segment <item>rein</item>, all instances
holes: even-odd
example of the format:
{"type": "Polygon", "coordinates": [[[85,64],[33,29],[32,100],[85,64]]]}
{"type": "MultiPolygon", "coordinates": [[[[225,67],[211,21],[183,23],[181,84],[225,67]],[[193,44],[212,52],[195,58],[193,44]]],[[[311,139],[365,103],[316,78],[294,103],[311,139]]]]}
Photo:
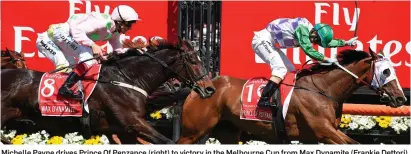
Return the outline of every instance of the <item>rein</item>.
{"type": "MultiPolygon", "coordinates": [[[[169,70],[175,75],[177,76],[178,80],[184,84],[188,85],[192,87],[192,86],[196,86],[196,84],[195,82],[201,80],[207,74],[203,74],[199,77],[195,79],[194,78],[194,82],[192,81],[185,78],[178,73],[176,72],[172,69],[165,63],[153,55],[147,52],[143,52],[145,53],[142,55],[146,55],[159,63],[164,67],[169,70]]],[[[188,63],[184,61],[184,66],[189,73],[190,71],[190,77],[193,74],[195,73],[193,72],[188,68],[190,66],[187,64],[188,63]]],[[[193,52],[188,52],[190,53],[184,53],[179,55],[183,56],[183,59],[186,60],[184,56],[193,54],[193,52]]],[[[164,49],[162,50],[166,50],[168,49],[164,49]]],[[[162,51],[161,49],[160,51],[162,51]]]]}
{"type": "MultiPolygon", "coordinates": [[[[164,67],[169,70],[175,75],[177,76],[178,80],[179,80],[184,84],[191,86],[189,87],[193,87],[197,86],[195,82],[196,81],[200,80],[205,76],[207,76],[204,74],[202,75],[194,81],[194,82],[185,78],[171,68],[164,62],[153,55],[145,51],[143,55],[145,55],[156,61],[164,67]]],[[[102,83],[107,83],[123,87],[132,89],[138,91],[147,97],[148,95],[146,91],[138,87],[125,83],[118,81],[110,80],[112,81],[106,81],[98,79],[97,80],[85,78],[83,78],[83,80],[87,80],[96,81],[102,83]]],[[[132,83],[135,84],[133,80],[127,75],[122,70],[120,67],[118,62],[116,61],[115,60],[116,67],[124,77],[132,83]]],[[[185,67],[187,71],[190,72],[190,77],[192,72],[193,73],[189,68],[188,64],[184,61],[184,69],[185,67]]],[[[185,53],[179,55],[183,56],[190,55],[193,53],[191,51],[190,53],[185,53]]],[[[167,49],[161,49],[163,50],[158,50],[160,51],[169,50],[167,49]]],[[[185,61],[185,57],[181,57],[184,59],[185,61]]]]}
{"type": "MultiPolygon", "coordinates": [[[[306,90],[312,92],[317,93],[324,96],[328,98],[334,102],[338,104],[340,103],[333,98],[325,93],[321,91],[311,89],[295,85],[280,82],[282,83],[279,83],[287,86],[295,87],[293,88],[297,89],[306,90]]],[[[308,64],[309,61],[311,61],[311,59],[307,61],[302,65],[303,66],[300,68],[304,68],[305,65],[308,64]]],[[[304,69],[300,69],[301,70],[299,70],[295,73],[298,74],[304,69]]]]}
{"type": "MultiPolygon", "coordinates": [[[[379,83],[379,87],[373,87],[372,85],[365,81],[366,80],[372,81],[375,75],[375,60],[372,60],[371,63],[371,67],[368,72],[368,73],[363,74],[361,77],[359,77],[344,67],[339,64],[338,62],[334,62],[334,64],[352,76],[356,79],[356,83],[359,84],[361,83],[367,86],[372,90],[374,91],[381,96],[384,93],[381,87],[381,84],[379,83]]],[[[376,81],[379,82],[378,80],[376,81]]]]}
{"type": "MultiPolygon", "coordinates": [[[[371,67],[368,71],[368,72],[359,77],[355,74],[350,71],[343,66],[336,62],[332,63],[334,64],[338,67],[352,76],[356,79],[356,83],[359,84],[361,83],[367,86],[381,96],[385,94],[384,93],[381,89],[381,83],[380,85],[379,83],[380,87],[373,87],[372,85],[365,81],[366,80],[372,81],[374,76],[375,76],[375,60],[372,60],[371,63],[371,67]]],[[[316,93],[317,93],[324,96],[328,98],[334,102],[338,104],[339,104],[339,102],[332,98],[332,97],[321,91],[311,89],[294,85],[284,83],[280,83],[288,86],[292,86],[296,88],[294,89],[301,89],[316,93]]],[[[302,68],[307,64],[310,60],[307,60],[302,66],[302,68]]],[[[298,73],[297,74],[301,72],[301,70],[300,70],[296,72],[298,73]]]]}

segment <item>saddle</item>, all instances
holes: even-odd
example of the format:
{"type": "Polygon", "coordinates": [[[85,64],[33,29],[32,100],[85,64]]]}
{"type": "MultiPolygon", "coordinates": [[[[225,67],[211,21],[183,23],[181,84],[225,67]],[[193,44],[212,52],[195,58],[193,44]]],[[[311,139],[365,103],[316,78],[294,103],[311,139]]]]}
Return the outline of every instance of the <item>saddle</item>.
{"type": "Polygon", "coordinates": [[[257,106],[258,101],[260,98],[261,93],[264,88],[264,86],[268,83],[268,79],[261,77],[252,78],[248,80],[243,86],[241,97],[241,104],[242,102],[241,110],[240,119],[246,120],[263,121],[272,123],[272,127],[275,132],[279,138],[281,143],[288,143],[285,127],[285,123],[284,123],[290,101],[294,88],[295,81],[296,77],[296,72],[290,72],[286,74],[284,80],[280,83],[280,87],[275,91],[271,97],[270,102],[270,106],[266,107],[261,107],[257,106]]]}

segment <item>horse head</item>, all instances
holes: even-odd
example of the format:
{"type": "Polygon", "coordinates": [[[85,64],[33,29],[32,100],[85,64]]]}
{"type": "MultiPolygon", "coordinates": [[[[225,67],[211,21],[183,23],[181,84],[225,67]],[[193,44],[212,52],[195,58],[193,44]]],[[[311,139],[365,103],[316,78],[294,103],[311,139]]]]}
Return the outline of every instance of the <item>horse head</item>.
{"type": "MultiPolygon", "coordinates": [[[[212,83],[210,78],[206,72],[202,62],[188,41],[184,40],[179,40],[178,45],[174,45],[170,43],[165,41],[161,41],[154,46],[147,46],[146,50],[144,54],[140,55],[138,50],[142,50],[141,48],[129,41],[127,46],[137,48],[131,48],[127,51],[125,55],[134,54],[136,53],[140,56],[135,56],[130,59],[130,58],[124,58],[124,60],[120,59],[118,62],[120,63],[131,65],[127,68],[133,69],[138,72],[145,72],[149,74],[141,78],[148,78],[144,80],[155,79],[152,77],[165,76],[160,80],[168,80],[168,77],[175,78],[181,82],[182,86],[186,86],[192,89],[199,94],[201,98],[206,98],[210,97],[215,92],[215,88],[212,83]],[[128,59],[132,60],[132,62],[128,62],[127,63],[128,59]],[[147,65],[142,67],[141,65],[147,65]]],[[[134,70],[130,70],[131,73],[134,70]]]]}
{"type": "MultiPolygon", "coordinates": [[[[304,69],[299,73],[298,78],[301,78],[307,75],[316,75],[317,80],[322,80],[324,84],[319,86],[324,88],[331,87],[335,89],[328,89],[329,93],[332,94],[335,100],[343,101],[353,92],[361,86],[367,86],[381,96],[381,101],[392,107],[398,107],[404,104],[407,100],[402,90],[396,75],[395,70],[389,58],[385,57],[382,53],[376,53],[370,49],[369,53],[362,51],[347,49],[342,51],[337,55],[338,65],[324,66],[318,64],[314,64],[308,69],[304,69]],[[323,77],[319,74],[325,75],[323,77]]],[[[312,81],[317,85],[319,81],[316,82],[312,81]]]]}
{"type": "Polygon", "coordinates": [[[381,101],[389,104],[388,105],[392,107],[398,107],[403,105],[407,100],[400,85],[398,78],[397,78],[395,70],[389,57],[386,57],[384,53],[381,50],[376,54],[370,47],[369,50],[371,57],[372,66],[371,73],[369,73],[368,82],[371,86],[371,87],[376,89],[380,91],[381,101]]]}
{"type": "MultiPolygon", "coordinates": [[[[191,87],[195,92],[199,94],[201,98],[206,98],[211,97],[213,93],[214,94],[216,90],[208,74],[208,72],[203,63],[191,44],[188,40],[185,40],[179,39],[178,46],[180,47],[180,51],[183,51],[183,59],[182,59],[185,64],[183,65],[177,66],[176,69],[183,69],[187,70],[182,74],[189,77],[191,81],[195,81],[195,84],[192,84],[191,87]]],[[[158,43],[161,44],[165,42],[163,42],[158,43]]]]}

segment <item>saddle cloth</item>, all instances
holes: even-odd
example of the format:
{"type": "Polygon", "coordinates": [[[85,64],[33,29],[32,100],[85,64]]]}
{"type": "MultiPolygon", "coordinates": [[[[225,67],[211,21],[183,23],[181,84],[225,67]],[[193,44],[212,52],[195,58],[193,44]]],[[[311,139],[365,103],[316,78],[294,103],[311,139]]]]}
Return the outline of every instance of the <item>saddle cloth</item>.
{"type": "MultiPolygon", "coordinates": [[[[258,107],[257,104],[260,98],[261,93],[268,81],[268,79],[261,77],[255,77],[257,78],[252,78],[248,80],[243,86],[241,97],[241,111],[240,118],[246,120],[264,121],[268,122],[272,122],[272,109],[269,107],[258,107]]],[[[284,119],[285,119],[288,108],[294,87],[296,76],[296,72],[288,72],[278,89],[280,92],[280,97],[276,97],[277,100],[270,100],[270,102],[276,102],[280,101],[279,111],[281,111],[284,119]]]]}
{"type": "MultiPolygon", "coordinates": [[[[58,91],[65,81],[68,75],[69,74],[63,73],[56,73],[50,74],[47,72],[43,74],[41,79],[38,91],[38,100],[40,109],[42,116],[60,116],[81,117],[83,113],[82,103],[81,100],[75,100],[71,98],[66,98],[58,95],[58,91]]],[[[92,66],[84,76],[83,79],[91,79],[89,80],[81,80],[82,87],[82,91],[84,96],[83,102],[87,102],[88,99],[96,86],[97,82],[91,80],[97,80],[99,77],[99,73],[101,68],[101,64],[97,64],[92,66]]],[[[78,83],[70,89],[74,91],[79,90],[78,83]]],[[[85,111],[89,111],[88,110],[87,104],[84,104],[85,111]]]]}

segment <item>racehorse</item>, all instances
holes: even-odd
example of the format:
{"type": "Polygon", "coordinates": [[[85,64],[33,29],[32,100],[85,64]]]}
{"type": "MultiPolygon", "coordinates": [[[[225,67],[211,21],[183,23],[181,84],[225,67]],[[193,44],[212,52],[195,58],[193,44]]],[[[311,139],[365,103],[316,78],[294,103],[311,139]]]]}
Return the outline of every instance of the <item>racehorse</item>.
{"type": "Polygon", "coordinates": [[[10,68],[14,68],[27,69],[26,63],[23,57],[20,53],[18,53],[15,51],[11,51],[6,48],[6,50],[1,50],[1,69],[10,68]]]}
{"type": "MultiPolygon", "coordinates": [[[[210,97],[214,92],[214,88],[209,77],[205,75],[205,70],[200,60],[189,43],[185,41],[180,41],[181,47],[172,46],[171,44],[165,44],[156,48],[148,48],[145,54],[140,54],[134,47],[122,55],[113,55],[111,59],[102,63],[99,81],[116,81],[131,84],[144,90],[149,94],[153,91],[168,79],[173,78],[177,79],[187,86],[198,92],[203,98],[210,97]]],[[[101,82],[95,88],[88,101],[88,105],[90,110],[90,123],[92,134],[119,134],[120,138],[133,138],[134,140],[138,137],[155,144],[173,143],[174,142],[159,133],[145,120],[146,109],[145,106],[147,98],[143,93],[127,88],[101,82]]],[[[4,69],[1,71],[2,79],[1,123],[2,127],[7,126],[8,129],[14,129],[7,125],[11,125],[17,120],[31,121],[35,130],[45,130],[51,134],[64,134],[70,132],[82,132],[81,125],[77,117],[47,117],[41,116],[38,104],[38,95],[39,83],[43,73],[30,70],[16,69],[4,69]]]]}
{"type": "Polygon", "coordinates": [[[257,137],[270,144],[278,144],[285,143],[284,138],[289,141],[298,140],[303,143],[316,143],[320,142],[328,144],[346,144],[350,143],[354,144],[359,143],[343,133],[338,128],[342,112],[342,107],[345,100],[349,98],[356,89],[363,85],[373,85],[376,83],[383,83],[386,78],[396,78],[383,85],[372,88],[385,98],[387,105],[394,107],[398,107],[403,105],[407,101],[400,86],[393,67],[389,59],[380,54],[376,54],[370,48],[370,54],[363,51],[349,50],[345,50],[339,53],[337,57],[341,68],[335,65],[331,66],[323,66],[318,64],[314,64],[308,69],[303,69],[298,73],[294,87],[294,91],[291,96],[288,111],[285,116],[284,123],[285,131],[283,140],[280,133],[278,136],[274,131],[272,123],[262,121],[246,120],[240,119],[242,105],[241,98],[242,90],[247,80],[240,79],[228,76],[221,76],[213,79],[213,85],[217,88],[216,92],[212,97],[205,99],[201,99],[195,96],[193,92],[187,97],[183,106],[182,117],[182,131],[179,139],[176,143],[183,144],[190,144],[195,143],[204,136],[209,133],[214,135],[222,144],[238,144],[239,138],[241,132],[247,132],[257,137]],[[358,76],[358,80],[354,76],[341,69],[344,68],[358,76]]]}

